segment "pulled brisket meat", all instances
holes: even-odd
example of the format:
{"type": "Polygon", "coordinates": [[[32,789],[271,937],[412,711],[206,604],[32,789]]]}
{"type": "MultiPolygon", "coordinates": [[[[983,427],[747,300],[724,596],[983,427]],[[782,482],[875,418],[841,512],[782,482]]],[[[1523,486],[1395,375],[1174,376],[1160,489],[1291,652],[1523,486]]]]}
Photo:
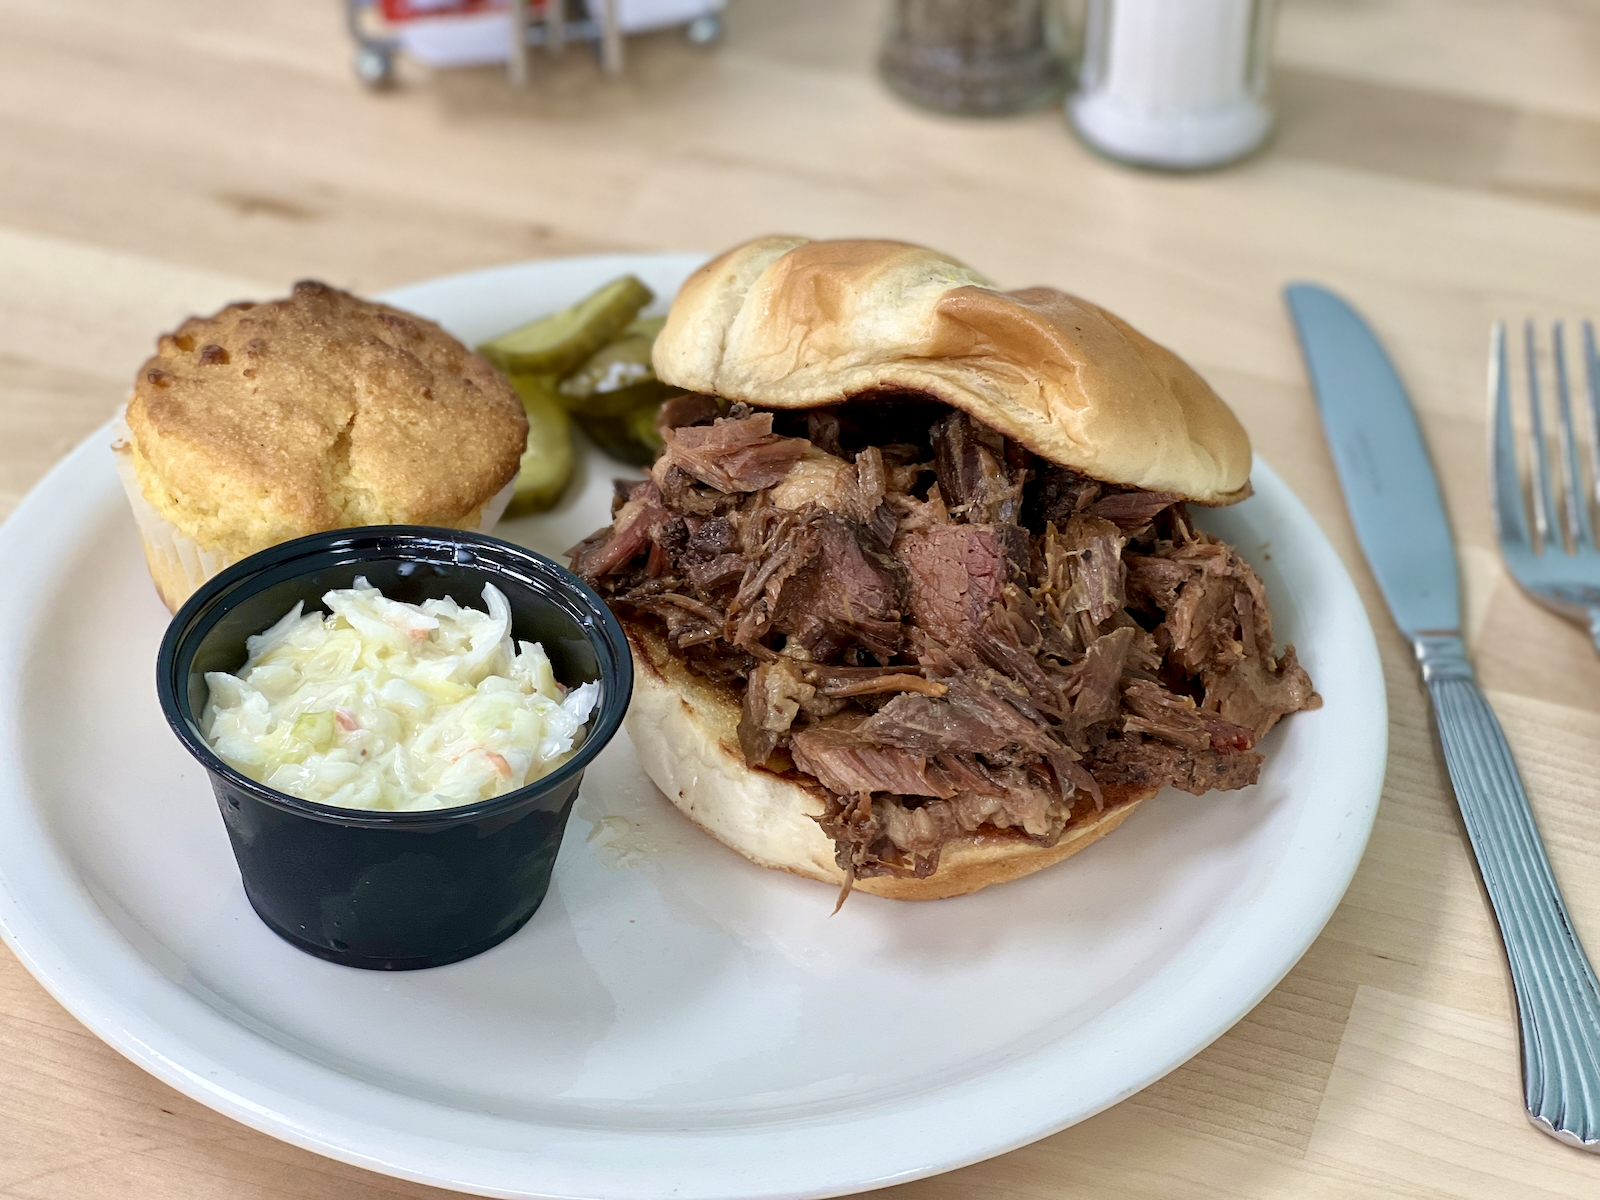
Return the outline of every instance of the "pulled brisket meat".
{"type": "Polygon", "coordinates": [[[1263,584],[1233,548],[1196,530],[1179,496],[1104,484],[1043,460],[962,413],[915,396],[889,396],[796,414],[761,411],[707,397],[678,397],[663,410],[665,448],[646,481],[620,486],[612,523],[572,549],[573,566],[623,614],[653,622],[691,669],[743,692],[739,747],[750,766],[801,773],[826,793],[822,824],[848,877],[931,874],[947,842],[976,833],[1012,836],[1046,847],[1103,808],[1104,796],[1171,785],[1195,794],[1253,784],[1263,761],[1254,747],[1282,715],[1321,704],[1292,647],[1276,652],[1263,584]]]}

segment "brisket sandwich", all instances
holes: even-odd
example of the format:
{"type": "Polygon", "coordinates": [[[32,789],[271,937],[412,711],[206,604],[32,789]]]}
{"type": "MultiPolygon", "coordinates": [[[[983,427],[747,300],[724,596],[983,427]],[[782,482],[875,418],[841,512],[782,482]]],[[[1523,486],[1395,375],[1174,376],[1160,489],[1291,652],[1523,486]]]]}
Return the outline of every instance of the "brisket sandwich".
{"type": "Polygon", "coordinates": [[[628,728],[643,766],[671,800],[709,833],[759,864],[894,898],[938,899],[1010,880],[1061,860],[1116,828],[1140,801],[1168,785],[1196,794],[1254,783],[1263,760],[1256,745],[1282,715],[1321,703],[1292,649],[1276,650],[1262,581],[1234,549],[1196,529],[1187,506],[1229,504],[1249,494],[1250,442],[1231,411],[1187,364],[1094,304],[1047,288],[1005,292],[949,257],[902,243],[767,237],[736,248],[697,271],[682,288],[654,350],[659,377],[689,391],[662,408],[663,450],[646,481],[620,485],[612,523],[573,549],[574,568],[605,595],[629,631],[638,670],[628,728]]]}

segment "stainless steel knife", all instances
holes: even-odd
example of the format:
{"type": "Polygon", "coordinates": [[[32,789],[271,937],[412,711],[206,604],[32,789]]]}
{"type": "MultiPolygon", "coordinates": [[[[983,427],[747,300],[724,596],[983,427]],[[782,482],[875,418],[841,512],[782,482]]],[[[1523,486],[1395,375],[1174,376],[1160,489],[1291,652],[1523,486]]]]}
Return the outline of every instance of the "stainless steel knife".
{"type": "Polygon", "coordinates": [[[1569,1144],[1600,1153],[1600,984],[1573,930],[1512,756],[1496,717],[1475,682],[1462,638],[1455,549],[1438,484],[1414,411],[1388,357],[1362,318],[1342,298],[1315,284],[1297,283],[1284,289],[1355,531],[1397,626],[1412,643],[1427,687],[1452,785],[1505,946],[1518,1008],[1526,1111],[1536,1127],[1569,1144]]]}

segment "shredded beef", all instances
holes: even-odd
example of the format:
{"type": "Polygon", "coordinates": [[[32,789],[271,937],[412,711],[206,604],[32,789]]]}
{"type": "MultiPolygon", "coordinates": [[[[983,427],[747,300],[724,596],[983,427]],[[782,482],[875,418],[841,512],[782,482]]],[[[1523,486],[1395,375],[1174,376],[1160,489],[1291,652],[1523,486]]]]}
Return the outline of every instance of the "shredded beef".
{"type": "Polygon", "coordinates": [[[1266,654],[1248,657],[1213,678],[1206,688],[1204,708],[1235,724],[1249,729],[1258,741],[1284,714],[1315,706],[1316,695],[1306,672],[1299,666],[1294,649],[1291,645],[1276,664],[1266,654]]]}
{"type": "Polygon", "coordinates": [[[862,526],[813,505],[798,512],[767,509],[754,514],[746,531],[746,569],[729,614],[737,623],[731,640],[745,647],[783,633],[816,660],[829,661],[856,644],[884,660],[894,655],[902,645],[903,569],[862,526]]]}
{"type": "Polygon", "coordinates": [[[699,393],[685,393],[671,396],[663,402],[657,416],[657,430],[664,435],[666,430],[712,424],[717,417],[726,414],[728,406],[717,397],[699,393]]]}
{"type": "Polygon", "coordinates": [[[897,696],[858,727],[861,735],[881,743],[918,754],[969,753],[1004,755],[1010,747],[1037,744],[1041,749],[1049,746],[1048,736],[1026,720],[993,691],[990,683],[968,674],[951,681],[944,699],[910,692],[897,696]]]}
{"type": "Polygon", "coordinates": [[[938,772],[929,773],[927,759],[884,744],[861,732],[854,721],[828,723],[794,733],[789,747],[797,767],[816,778],[829,790],[842,795],[866,795],[879,792],[928,796],[949,796],[954,792],[938,772]]]}
{"type": "Polygon", "coordinates": [[[772,661],[758,665],[750,674],[743,702],[738,732],[741,748],[747,763],[757,765],[767,762],[799,714],[802,706],[815,698],[816,688],[805,681],[795,660],[780,656],[772,661]]]}
{"type": "Polygon", "coordinates": [[[1143,788],[1158,788],[1169,785],[1197,796],[1211,790],[1234,790],[1256,782],[1262,760],[1260,754],[1250,751],[1227,753],[1192,749],[1134,734],[1108,741],[1085,759],[1086,768],[1101,784],[1123,784],[1143,788]]]}
{"type": "Polygon", "coordinates": [[[1159,513],[1182,499],[1177,494],[1165,492],[1122,491],[1106,495],[1088,507],[1092,515],[1111,522],[1125,533],[1135,532],[1148,527],[1159,513]]]}
{"type": "Polygon", "coordinates": [[[954,410],[934,425],[932,432],[937,479],[946,503],[972,523],[1015,522],[1020,514],[1026,473],[1008,470],[1005,439],[958,410],[954,410]]]}
{"type": "Polygon", "coordinates": [[[1130,679],[1123,685],[1122,694],[1127,713],[1123,720],[1123,732],[1144,733],[1191,750],[1228,752],[1247,751],[1253,748],[1256,738],[1253,730],[1234,723],[1215,713],[1200,710],[1191,697],[1172,694],[1153,681],[1130,679]]]}
{"type": "Polygon", "coordinates": [[[645,586],[618,598],[638,611],[652,614],[662,619],[666,626],[667,641],[675,650],[684,651],[694,646],[714,642],[719,638],[725,623],[724,615],[710,605],[683,594],[658,591],[645,586]]]}
{"type": "Polygon", "coordinates": [[[883,502],[887,481],[882,453],[875,447],[860,451],[853,463],[812,448],[802,455],[772,490],[770,500],[775,507],[798,510],[812,504],[863,524],[870,524],[883,502]]]}
{"type": "Polygon", "coordinates": [[[686,569],[688,575],[696,590],[702,593],[714,593],[741,580],[747,564],[744,557],[735,553],[727,553],[706,561],[688,563],[686,569]]]}
{"type": "Polygon", "coordinates": [[[1041,528],[1048,524],[1063,525],[1073,513],[1087,510],[1101,495],[1105,487],[1100,482],[1078,474],[1065,467],[1047,464],[1038,474],[1037,482],[1032,491],[1028,512],[1025,522],[1030,528],[1041,528]]]}
{"type": "Polygon", "coordinates": [[[807,413],[807,437],[817,448],[826,453],[842,459],[847,456],[843,444],[843,428],[837,408],[810,409],[807,413]]]}
{"type": "Polygon", "coordinates": [[[1016,525],[949,524],[933,526],[901,537],[895,549],[909,572],[911,614],[919,627],[946,644],[971,642],[978,636],[988,610],[1000,602],[1007,582],[1026,578],[1027,533],[1016,525]]]}
{"type": "Polygon", "coordinates": [[[613,572],[650,549],[652,526],[666,521],[668,514],[661,502],[661,495],[654,482],[644,481],[632,487],[628,499],[616,513],[611,528],[592,535],[570,551],[573,570],[586,578],[597,579],[613,572]]]}
{"type": "Polygon", "coordinates": [[[619,487],[613,522],[572,549],[573,567],[630,618],[653,623],[691,670],[742,692],[739,747],[750,766],[801,772],[826,790],[822,823],[848,879],[932,873],[949,841],[980,833],[1054,845],[1072,825],[1127,796],[1168,785],[1197,794],[1254,783],[1263,761],[1256,746],[1282,715],[1321,704],[1292,647],[1277,651],[1262,581],[1233,548],[1194,529],[1180,496],[1098,481],[1046,462],[965,414],[896,392],[798,414],[776,414],[693,394],[668,400],[659,423],[666,445],[648,480],[619,487]]]}
{"type": "Polygon", "coordinates": [[[751,492],[770,487],[782,480],[810,445],[803,439],[781,437],[772,432],[773,416],[769,412],[718,419],[710,426],[694,425],[664,431],[665,449],[652,471],[658,476],[675,467],[701,482],[726,493],[751,492]]]}
{"type": "Polygon", "coordinates": [[[909,692],[932,697],[943,696],[948,689],[947,684],[925,678],[914,667],[902,666],[871,668],[855,668],[824,664],[807,663],[801,668],[804,678],[815,685],[821,695],[833,697],[852,697],[891,693],[909,692]]]}
{"type": "Polygon", "coordinates": [[[1073,722],[1080,733],[1099,723],[1113,719],[1118,707],[1119,689],[1135,634],[1134,629],[1123,627],[1096,637],[1079,659],[1061,672],[1066,694],[1071,697],[1073,722]]]}

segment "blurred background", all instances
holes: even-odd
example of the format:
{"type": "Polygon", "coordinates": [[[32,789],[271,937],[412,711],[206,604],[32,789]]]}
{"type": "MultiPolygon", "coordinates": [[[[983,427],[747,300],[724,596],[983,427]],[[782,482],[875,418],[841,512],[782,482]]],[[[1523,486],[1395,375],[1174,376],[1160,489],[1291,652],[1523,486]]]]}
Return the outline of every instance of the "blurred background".
{"type": "MultiPolygon", "coordinates": [[[[0,147],[0,221],[268,281],[314,272],[362,289],[522,257],[625,247],[716,247],[767,229],[802,229],[820,236],[876,232],[939,241],[1009,279],[1056,265],[1065,247],[1181,234],[1184,225],[1250,224],[1271,243],[1259,221],[1284,183],[1317,174],[1329,204],[1352,172],[1444,189],[1538,198],[1587,211],[1600,198],[1600,152],[1590,118],[1600,104],[1600,10],[1559,0],[1284,0],[1277,13],[1273,76],[1279,126],[1265,154],[1224,174],[1186,178],[1134,173],[1109,165],[1075,139],[1057,103],[999,120],[960,120],[916,109],[888,90],[876,69],[889,9],[881,0],[730,0],[720,42],[697,47],[677,28],[629,37],[623,74],[609,79],[585,45],[553,59],[533,54],[526,89],[513,90],[500,66],[429,70],[401,54],[393,91],[369,93],[356,78],[340,0],[217,5],[196,0],[146,0],[124,4],[6,1],[0,47],[7,130],[0,147]],[[1183,205],[1151,223],[1149,206],[1181,195],[1183,205]]],[[[1074,256],[1074,275],[1098,270],[1092,255],[1074,256]]]]}

